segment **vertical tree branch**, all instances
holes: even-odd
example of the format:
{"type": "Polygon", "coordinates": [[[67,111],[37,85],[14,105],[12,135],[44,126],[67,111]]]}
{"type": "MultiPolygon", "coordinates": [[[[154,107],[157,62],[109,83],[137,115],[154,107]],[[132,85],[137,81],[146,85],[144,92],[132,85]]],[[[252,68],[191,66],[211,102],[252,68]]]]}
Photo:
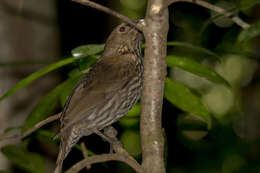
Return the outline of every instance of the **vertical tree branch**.
{"type": "Polygon", "coordinates": [[[164,0],[148,0],[145,22],[143,29],[144,34],[146,42],[145,56],[144,61],[144,79],[142,97],[141,125],[141,129],[142,155],[142,165],[145,171],[149,173],[165,173],[164,160],[164,141],[162,133],[161,121],[162,121],[161,115],[164,90],[164,82],[166,74],[166,47],[168,28],[168,8],[164,8],[164,5],[168,2],[164,0]]]}

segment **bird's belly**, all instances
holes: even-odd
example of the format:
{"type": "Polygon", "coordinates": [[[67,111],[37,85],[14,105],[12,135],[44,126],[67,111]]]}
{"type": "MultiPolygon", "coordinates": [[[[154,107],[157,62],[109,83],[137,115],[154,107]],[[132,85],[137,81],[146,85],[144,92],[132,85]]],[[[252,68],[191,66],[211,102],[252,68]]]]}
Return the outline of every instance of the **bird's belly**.
{"type": "Polygon", "coordinates": [[[121,100],[120,98],[121,102],[119,108],[117,112],[116,118],[117,120],[123,116],[130,111],[130,110],[136,103],[139,99],[141,94],[142,86],[141,81],[139,78],[136,82],[136,80],[132,80],[129,84],[131,86],[125,87],[127,88],[125,92],[122,92],[122,94],[120,94],[121,100]],[[131,82],[133,83],[135,84],[131,84],[131,82]]]}
{"type": "Polygon", "coordinates": [[[128,88],[126,91],[120,91],[110,99],[110,101],[102,108],[98,111],[96,113],[96,117],[91,124],[95,125],[95,127],[99,130],[100,130],[110,125],[115,122],[121,118],[130,111],[130,110],[136,103],[140,97],[141,93],[141,83],[140,83],[134,87],[125,87],[128,88]]]}

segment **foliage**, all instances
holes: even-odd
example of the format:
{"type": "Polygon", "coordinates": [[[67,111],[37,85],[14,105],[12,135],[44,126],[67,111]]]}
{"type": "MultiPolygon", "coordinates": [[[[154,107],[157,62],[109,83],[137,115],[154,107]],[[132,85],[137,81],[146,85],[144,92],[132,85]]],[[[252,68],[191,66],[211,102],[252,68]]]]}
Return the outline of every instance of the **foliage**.
{"type": "Polygon", "coordinates": [[[43,159],[41,155],[36,153],[29,152],[25,150],[12,145],[8,146],[6,146],[1,149],[2,153],[10,160],[22,169],[31,173],[36,173],[36,172],[40,173],[44,173],[46,172],[45,168],[45,164],[43,159]]]}
{"type": "MultiPolygon", "coordinates": [[[[222,136],[217,136],[218,132],[223,130],[223,137],[227,140],[238,140],[233,133],[231,125],[234,121],[234,116],[242,114],[239,94],[239,90],[250,83],[256,68],[256,61],[253,60],[254,55],[254,48],[250,43],[260,34],[260,22],[255,22],[251,27],[246,30],[242,30],[232,26],[222,29],[224,33],[219,33],[221,39],[212,43],[215,38],[215,31],[222,30],[213,25],[210,19],[205,22],[193,16],[184,16],[188,18],[179,22],[176,18],[177,31],[173,38],[177,41],[169,41],[167,44],[168,48],[167,65],[169,72],[165,82],[165,91],[164,98],[175,108],[182,112],[178,116],[178,136],[183,145],[191,150],[200,151],[203,146],[206,151],[212,145],[217,145],[217,149],[215,154],[223,163],[222,172],[234,172],[243,167],[247,164],[242,152],[238,152],[244,144],[239,144],[233,141],[226,146],[219,141],[215,144],[203,141],[204,136],[211,132],[216,139],[222,139],[222,136]],[[223,148],[226,150],[222,153],[216,153],[223,148]],[[230,158],[234,158],[237,163],[233,164],[230,158]],[[179,26],[182,32],[178,31],[179,26]],[[179,33],[186,33],[182,35],[179,33]]],[[[104,48],[104,44],[90,44],[79,46],[71,51],[72,57],[66,58],[45,67],[35,72],[16,84],[0,97],[0,102],[14,94],[23,88],[31,84],[37,79],[53,71],[69,65],[73,68],[68,74],[68,78],[53,89],[36,104],[26,119],[21,129],[22,132],[28,130],[38,122],[45,119],[56,111],[61,109],[78,81],[98,59],[104,48]]],[[[15,146],[7,146],[2,148],[2,152],[6,157],[23,170],[29,172],[45,172],[45,164],[41,155],[28,151],[28,148],[19,148],[15,146]]],[[[138,125],[140,112],[141,111],[139,102],[125,117],[121,119],[118,124],[123,128],[121,139],[135,157],[139,157],[140,153],[140,143],[136,128],[138,125]],[[129,133],[134,142],[129,143],[129,133]]],[[[200,172],[203,172],[203,168],[209,172],[214,172],[221,165],[213,166],[215,163],[209,159],[207,154],[202,156],[196,156],[198,160],[208,161],[209,165],[202,165],[194,168],[200,172]]],[[[33,138],[54,143],[51,138],[55,135],[49,130],[41,130],[33,134],[28,138],[33,138]]],[[[240,4],[247,3],[246,7],[237,9],[240,13],[247,14],[247,11],[260,1],[247,1],[243,0],[240,4]]],[[[189,169],[183,167],[179,169],[184,172],[189,169]]],[[[179,167],[175,165],[172,172],[178,172],[173,170],[179,167]]],[[[79,144],[74,147],[80,149],[79,144]]],[[[177,10],[176,15],[178,16],[180,12],[177,10]]],[[[89,151],[90,155],[95,153],[89,151]]]]}

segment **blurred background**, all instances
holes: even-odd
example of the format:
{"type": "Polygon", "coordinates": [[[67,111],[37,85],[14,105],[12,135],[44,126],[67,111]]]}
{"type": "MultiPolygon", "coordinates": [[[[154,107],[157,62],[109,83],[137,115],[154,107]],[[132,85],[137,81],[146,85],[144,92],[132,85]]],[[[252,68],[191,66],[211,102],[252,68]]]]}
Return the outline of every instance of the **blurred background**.
{"type": "MultiPolygon", "coordinates": [[[[195,116],[181,110],[168,99],[164,99],[163,112],[163,126],[165,133],[166,145],[165,162],[168,173],[238,173],[260,173],[260,73],[258,64],[260,53],[260,37],[255,36],[260,32],[260,12],[260,1],[254,0],[210,0],[210,2],[228,10],[250,24],[258,24],[258,30],[253,31],[255,37],[238,41],[241,36],[242,29],[227,18],[196,5],[187,3],[177,3],[169,7],[169,19],[170,29],[168,35],[168,42],[175,42],[174,46],[168,46],[168,54],[195,60],[205,66],[218,72],[231,86],[217,84],[177,67],[168,67],[168,76],[175,81],[188,87],[192,93],[199,97],[211,115],[213,127],[208,130],[206,125],[195,116]],[[200,46],[217,54],[221,58],[217,60],[198,50],[195,46],[200,46]]],[[[0,0],[0,95],[4,94],[10,88],[32,73],[48,65],[72,56],[71,51],[78,46],[89,44],[103,44],[111,31],[121,21],[97,10],[74,3],[69,0],[0,0]]],[[[32,116],[48,116],[61,111],[71,87],[66,85],[65,89],[58,86],[79,71],[85,62],[78,61],[58,69],[34,81],[0,103],[0,133],[11,127],[22,127],[24,122],[33,124],[32,116]]],[[[52,172],[55,166],[55,162],[58,151],[58,141],[52,141],[52,137],[57,130],[58,121],[45,126],[20,143],[15,142],[11,145],[3,140],[0,144],[3,148],[0,154],[0,172],[38,172],[52,172]]],[[[141,162],[141,153],[139,131],[139,122],[140,104],[138,103],[125,118],[114,124],[119,133],[119,138],[125,147],[137,160],[141,162]]],[[[107,6],[133,19],[144,18],[147,0],[95,0],[101,4],[107,6]]],[[[80,172],[134,172],[131,168],[124,164],[116,162],[105,163],[92,165],[90,170],[85,169],[80,172]]],[[[97,154],[109,152],[109,145],[97,136],[92,135],[81,140],[85,142],[90,151],[97,154]]],[[[76,146],[64,162],[64,169],[67,169],[83,158],[80,147],[76,146]]]]}

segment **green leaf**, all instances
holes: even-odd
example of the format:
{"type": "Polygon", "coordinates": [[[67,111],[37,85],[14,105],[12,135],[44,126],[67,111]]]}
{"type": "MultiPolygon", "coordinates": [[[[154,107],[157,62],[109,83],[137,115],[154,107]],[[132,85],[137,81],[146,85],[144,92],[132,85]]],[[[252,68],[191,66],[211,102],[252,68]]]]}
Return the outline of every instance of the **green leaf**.
{"type": "Polygon", "coordinates": [[[38,154],[26,151],[26,150],[18,148],[18,147],[11,145],[10,146],[6,146],[1,149],[2,153],[12,162],[18,166],[18,167],[27,172],[34,173],[45,173],[46,171],[45,164],[43,158],[38,154]]]}
{"type": "Polygon", "coordinates": [[[102,52],[104,49],[104,45],[102,44],[99,45],[95,44],[86,45],[80,46],[72,50],[73,57],[64,59],[53,64],[51,64],[33,73],[21,81],[19,82],[10,89],[3,95],[0,98],[0,102],[6,98],[7,97],[13,94],[20,89],[25,87],[30,84],[35,80],[48,73],[63,66],[70,64],[74,62],[75,62],[75,58],[81,58],[89,56],[91,56],[89,60],[86,60],[85,64],[80,66],[80,68],[82,68],[81,66],[86,67],[86,63],[88,66],[88,67],[96,61],[97,57],[91,55],[95,55],[98,53],[102,52]]]}
{"type": "Polygon", "coordinates": [[[89,45],[84,45],[74,48],[71,52],[74,58],[80,58],[89,56],[94,55],[95,55],[102,52],[104,49],[104,44],[87,44],[89,45]]]}
{"type": "Polygon", "coordinates": [[[176,66],[184,70],[192,73],[205,78],[213,82],[217,83],[224,84],[229,87],[230,86],[228,82],[216,72],[213,70],[205,66],[204,66],[197,62],[191,59],[170,55],[171,56],[167,56],[167,65],[170,67],[176,66]]]}
{"type": "Polygon", "coordinates": [[[193,115],[196,116],[207,123],[209,129],[210,127],[211,129],[211,121],[210,114],[207,109],[203,104],[201,101],[201,99],[190,91],[187,87],[179,83],[173,81],[169,78],[166,78],[165,87],[165,98],[170,102],[180,109],[193,115]]]}
{"type": "Polygon", "coordinates": [[[255,37],[259,35],[260,33],[260,21],[256,22],[256,23],[251,25],[248,29],[241,31],[241,32],[238,37],[238,41],[246,41],[255,37]]]}
{"type": "Polygon", "coordinates": [[[66,92],[68,95],[69,93],[65,91],[67,91],[71,92],[72,88],[75,86],[79,79],[80,79],[81,75],[69,79],[59,85],[50,92],[39,101],[39,102],[33,109],[25,121],[25,123],[22,128],[22,132],[23,132],[33,127],[34,125],[42,120],[46,119],[54,110],[59,104],[60,99],[60,95],[64,92],[66,92]]]}
{"type": "Polygon", "coordinates": [[[199,131],[206,131],[207,129],[207,124],[202,121],[196,117],[192,115],[182,114],[180,114],[178,118],[178,122],[177,120],[178,125],[178,129],[184,130],[199,131]]]}
{"type": "Polygon", "coordinates": [[[55,142],[58,140],[53,140],[54,136],[55,138],[55,133],[51,131],[42,129],[38,131],[37,130],[36,138],[40,141],[46,141],[55,142]]]}
{"type": "Polygon", "coordinates": [[[243,10],[247,10],[245,9],[251,8],[256,5],[260,3],[260,0],[240,0],[240,8],[238,9],[243,10]]]}
{"type": "Polygon", "coordinates": [[[141,107],[140,103],[137,103],[124,117],[130,118],[130,117],[134,118],[132,117],[139,117],[141,111],[141,107]]]}
{"type": "Polygon", "coordinates": [[[76,59],[75,61],[75,65],[79,68],[75,68],[68,73],[68,76],[71,77],[82,74],[86,74],[84,73],[88,72],[89,68],[98,61],[99,56],[91,55],[93,56],[89,56],[81,59],[76,59]]]}
{"type": "Polygon", "coordinates": [[[173,41],[175,42],[167,42],[167,46],[174,46],[183,47],[195,50],[196,51],[209,55],[213,57],[218,60],[221,58],[220,56],[213,52],[205,48],[194,45],[189,43],[183,42],[173,41]]]}
{"type": "Polygon", "coordinates": [[[75,76],[68,81],[66,81],[66,83],[63,87],[62,92],[60,94],[60,101],[63,108],[69,96],[72,92],[75,86],[80,79],[84,74],[83,73],[77,76],[75,76]]]}
{"type": "Polygon", "coordinates": [[[139,121],[139,117],[141,110],[141,108],[140,103],[137,103],[125,116],[118,121],[118,123],[124,127],[129,127],[137,125],[139,121]]]}
{"type": "Polygon", "coordinates": [[[47,66],[33,73],[21,81],[19,82],[10,89],[3,95],[0,98],[0,102],[6,98],[7,97],[13,94],[18,90],[25,87],[31,83],[35,80],[44,75],[56,69],[71,63],[75,61],[75,59],[73,58],[69,58],[59,61],[58,62],[47,66]]]}
{"type": "Polygon", "coordinates": [[[75,63],[80,71],[82,71],[86,70],[92,66],[92,65],[96,63],[99,57],[98,56],[90,55],[92,56],[88,56],[87,58],[76,59],[75,63]]]}

